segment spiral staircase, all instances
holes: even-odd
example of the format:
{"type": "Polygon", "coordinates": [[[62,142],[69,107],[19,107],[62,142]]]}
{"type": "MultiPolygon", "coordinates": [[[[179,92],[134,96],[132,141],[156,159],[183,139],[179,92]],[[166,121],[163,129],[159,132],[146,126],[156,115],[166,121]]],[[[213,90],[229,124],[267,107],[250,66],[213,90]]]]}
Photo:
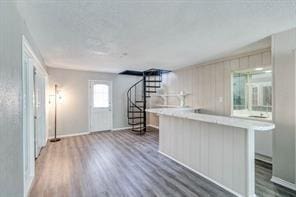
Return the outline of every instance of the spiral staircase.
{"type": "Polygon", "coordinates": [[[147,119],[145,111],[147,106],[147,101],[151,96],[151,94],[156,93],[157,89],[161,87],[162,78],[162,74],[167,72],[169,71],[157,69],[151,69],[143,72],[142,73],[142,79],[137,82],[132,86],[131,86],[127,92],[127,112],[128,124],[132,127],[131,131],[134,133],[142,135],[143,134],[145,134],[147,127],[147,119]]]}

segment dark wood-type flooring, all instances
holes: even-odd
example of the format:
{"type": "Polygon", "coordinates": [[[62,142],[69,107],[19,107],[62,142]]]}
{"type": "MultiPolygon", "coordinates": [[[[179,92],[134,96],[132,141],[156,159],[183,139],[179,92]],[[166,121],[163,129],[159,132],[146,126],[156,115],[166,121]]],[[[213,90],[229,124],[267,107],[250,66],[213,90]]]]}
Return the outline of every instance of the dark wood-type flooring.
{"type": "MultiPolygon", "coordinates": [[[[158,132],[154,130],[146,133],[144,136],[135,135],[127,131],[104,132],[74,137],[64,138],[61,142],[50,143],[43,149],[40,156],[36,162],[36,176],[30,194],[31,197],[72,197],[129,196],[193,196],[233,196],[233,195],[180,165],[158,153],[158,132]]],[[[296,193],[271,183],[269,180],[271,176],[271,166],[261,162],[256,162],[256,190],[257,196],[296,196],[296,193]]]]}

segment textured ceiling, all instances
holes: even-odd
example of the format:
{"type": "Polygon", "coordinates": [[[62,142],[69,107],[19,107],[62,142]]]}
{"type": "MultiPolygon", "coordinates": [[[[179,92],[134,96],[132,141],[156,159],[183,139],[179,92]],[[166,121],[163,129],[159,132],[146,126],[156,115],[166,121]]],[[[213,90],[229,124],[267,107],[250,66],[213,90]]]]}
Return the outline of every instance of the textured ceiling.
{"type": "Polygon", "coordinates": [[[168,69],[173,69],[203,62],[215,58],[249,44],[270,35],[296,26],[296,1],[245,1],[241,3],[237,1],[156,1],[75,1],[30,1],[26,2],[21,0],[18,4],[19,11],[25,20],[35,41],[41,52],[48,66],[55,67],[112,72],[119,72],[126,69],[142,70],[153,67],[168,69]]]}

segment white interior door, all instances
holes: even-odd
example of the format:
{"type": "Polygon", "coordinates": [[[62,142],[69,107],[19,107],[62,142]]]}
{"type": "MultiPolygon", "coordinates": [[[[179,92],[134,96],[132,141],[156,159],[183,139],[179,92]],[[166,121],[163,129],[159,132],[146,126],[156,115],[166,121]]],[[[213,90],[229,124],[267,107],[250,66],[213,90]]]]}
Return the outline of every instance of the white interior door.
{"type": "Polygon", "coordinates": [[[93,80],[89,81],[90,86],[89,97],[89,110],[90,114],[89,121],[89,128],[90,132],[103,131],[112,129],[112,82],[110,81],[104,81],[93,80]]]}
{"type": "Polygon", "coordinates": [[[46,131],[45,130],[46,121],[45,108],[45,77],[36,70],[35,71],[34,86],[34,90],[35,118],[35,158],[39,157],[40,151],[41,149],[44,144],[45,135],[46,131]]]}

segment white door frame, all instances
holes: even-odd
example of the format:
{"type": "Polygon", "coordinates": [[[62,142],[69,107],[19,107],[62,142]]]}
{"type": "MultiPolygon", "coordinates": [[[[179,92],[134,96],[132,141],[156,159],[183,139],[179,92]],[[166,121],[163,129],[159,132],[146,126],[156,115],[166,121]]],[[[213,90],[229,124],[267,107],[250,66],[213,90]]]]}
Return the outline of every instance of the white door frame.
{"type": "MultiPolygon", "coordinates": [[[[34,75],[33,71],[31,74],[31,67],[27,67],[25,63],[25,55],[29,57],[29,58],[33,60],[33,67],[44,77],[45,81],[45,88],[47,87],[48,75],[46,71],[42,66],[42,65],[32,49],[32,48],[27,40],[23,34],[22,39],[22,86],[23,90],[22,97],[23,111],[22,109],[23,133],[23,172],[24,196],[27,196],[34,178],[35,174],[35,161],[34,148],[35,150],[34,143],[34,134],[31,129],[34,129],[34,120],[30,119],[35,116],[34,115],[35,108],[32,104],[33,95],[30,95],[34,87],[30,87],[32,84],[28,81],[32,80],[33,82],[34,75]],[[28,159],[28,176],[25,175],[26,171],[25,166],[28,159]],[[26,148],[26,144],[30,144],[27,146],[26,148]],[[25,156],[28,155],[28,158],[25,156]]],[[[48,122],[47,110],[45,110],[45,132],[46,132],[45,136],[47,136],[48,122]]],[[[48,139],[44,139],[44,146],[47,140],[48,139]]]]}
{"type": "Polygon", "coordinates": [[[113,128],[113,81],[111,80],[88,80],[88,132],[91,132],[91,112],[92,100],[91,95],[92,97],[92,82],[103,83],[110,83],[111,90],[110,92],[111,98],[110,96],[111,110],[111,131],[113,128]]]}

